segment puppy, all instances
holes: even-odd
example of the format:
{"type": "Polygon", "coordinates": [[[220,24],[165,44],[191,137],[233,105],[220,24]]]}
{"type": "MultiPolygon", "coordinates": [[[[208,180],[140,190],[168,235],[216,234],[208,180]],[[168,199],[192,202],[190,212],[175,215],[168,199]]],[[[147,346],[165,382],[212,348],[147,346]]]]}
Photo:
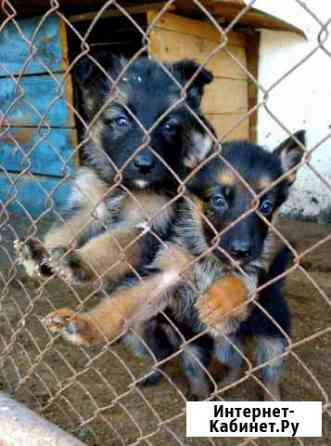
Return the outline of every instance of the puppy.
{"type": "Polygon", "coordinates": [[[63,222],[52,227],[41,244],[37,239],[29,239],[15,244],[19,259],[30,275],[50,276],[55,273],[71,285],[82,285],[107,276],[115,283],[140,264],[142,257],[153,258],[159,244],[167,235],[175,215],[179,200],[172,200],[176,193],[182,171],[193,168],[212,148],[211,127],[201,114],[200,105],[205,86],[212,81],[212,74],[191,60],[185,60],[165,65],[167,72],[157,62],[144,57],[131,63],[109,53],[101,52],[94,57],[86,56],[79,65],[76,74],[80,86],[84,113],[89,125],[86,131],[87,142],[84,148],[85,167],[81,168],[73,182],[71,194],[63,222]],[[181,87],[186,88],[186,98],[182,94],[181,87]],[[145,237],[147,226],[150,230],[145,237]]]}
{"type": "MultiPolygon", "coordinates": [[[[252,298],[265,269],[272,276],[275,267],[271,266],[274,255],[273,240],[274,236],[269,224],[275,224],[278,209],[285,202],[295,178],[295,174],[303,155],[304,132],[300,131],[280,145],[275,151],[269,152],[260,146],[246,142],[235,142],[224,144],[221,159],[217,157],[206,163],[188,184],[189,191],[179,210],[175,225],[165,247],[161,246],[151,264],[140,270],[143,280],[130,276],[111,296],[104,299],[91,311],[79,314],[67,309],[60,309],[49,315],[45,321],[50,331],[60,333],[72,343],[88,345],[113,339],[126,331],[128,327],[139,327],[160,311],[166,309],[179,327],[187,327],[196,335],[206,331],[216,340],[222,335],[229,337],[240,335],[246,321],[248,326],[254,329],[254,305],[252,298]]],[[[208,394],[208,386],[204,384],[203,374],[207,368],[212,354],[204,354],[211,349],[196,345],[188,346],[183,345],[185,370],[189,379],[192,393],[202,397],[208,394]],[[194,348],[194,357],[189,349],[194,348]]],[[[154,319],[145,325],[144,340],[158,361],[164,359],[174,345],[178,348],[178,343],[172,340],[180,334],[159,325],[154,319]]],[[[284,342],[272,342],[267,349],[266,337],[262,337],[265,348],[258,348],[262,358],[277,356],[277,360],[286,347],[284,342]]],[[[276,393],[276,379],[264,378],[267,388],[276,393]]],[[[216,352],[222,357],[221,343],[217,342],[216,352]]],[[[209,338],[204,338],[203,344],[210,343],[209,338]]]]}
{"type": "MultiPolygon", "coordinates": [[[[253,278],[252,268],[256,268],[259,287],[285,272],[291,254],[285,248],[274,257],[273,232],[265,222],[276,223],[277,210],[286,199],[295,178],[295,168],[303,155],[300,145],[305,145],[305,134],[301,130],[294,135],[298,142],[289,137],[272,154],[258,146],[244,142],[225,144],[222,153],[224,160],[236,170],[255,194],[260,198],[257,212],[252,212],[231,226],[235,222],[250,209],[253,196],[247,188],[221,160],[213,160],[192,181],[190,187],[199,199],[198,205],[203,209],[208,221],[203,220],[194,210],[183,213],[182,221],[177,223],[180,245],[184,242],[189,251],[197,256],[202,254],[211,246],[215,227],[221,235],[218,247],[212,254],[227,264],[227,255],[242,265],[243,269],[253,278]],[[287,172],[287,177],[272,188],[271,184],[287,172]]],[[[145,343],[159,362],[182,347],[182,364],[190,385],[190,396],[196,398],[206,397],[210,390],[209,380],[206,373],[214,351],[219,359],[230,367],[231,371],[224,384],[232,382],[238,379],[243,359],[239,352],[242,348],[243,339],[248,336],[257,338],[256,356],[258,364],[269,362],[262,370],[262,377],[266,390],[266,397],[280,398],[279,379],[283,363],[282,355],[285,351],[290,330],[290,319],[286,302],[282,291],[283,281],[279,281],[262,290],[258,297],[259,303],[276,322],[276,325],[257,305],[239,307],[239,319],[234,313],[228,317],[223,316],[233,307],[233,303],[240,304],[241,289],[236,291],[236,299],[232,295],[230,307],[224,292],[229,283],[218,278],[220,265],[214,267],[204,261],[202,272],[196,271],[196,281],[202,297],[197,297],[196,290],[189,287],[180,287],[165,312],[167,317],[160,315],[145,325],[145,343]],[[218,340],[215,344],[209,335],[202,335],[183,348],[183,342],[207,330],[218,340]],[[220,343],[220,333],[229,337],[220,343]]],[[[145,386],[158,383],[162,374],[156,370],[144,382],[145,386]]],[[[148,351],[137,341],[137,337],[132,337],[137,354],[144,356],[148,351]]],[[[234,290],[234,283],[228,288],[234,290]]]]}

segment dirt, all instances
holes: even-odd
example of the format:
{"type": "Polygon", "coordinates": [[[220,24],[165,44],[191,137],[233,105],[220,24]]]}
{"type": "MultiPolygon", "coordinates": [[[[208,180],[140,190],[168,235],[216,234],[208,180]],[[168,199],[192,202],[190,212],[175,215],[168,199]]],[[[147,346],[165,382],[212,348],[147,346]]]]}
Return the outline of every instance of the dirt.
{"type": "MultiPolygon", "coordinates": [[[[187,385],[175,359],[165,367],[165,378],[160,385],[148,388],[142,388],[134,383],[147,372],[149,365],[134,357],[124,345],[119,343],[101,348],[78,349],[50,336],[41,323],[41,319],[52,310],[64,306],[74,308],[87,301],[91,304],[97,299],[92,290],[73,290],[53,279],[39,288],[40,284],[25,277],[20,268],[15,266],[11,243],[17,235],[31,233],[33,228],[27,220],[12,218],[0,224],[1,243],[0,248],[0,389],[9,392],[16,398],[90,445],[107,446],[138,444],[142,446],[189,445],[211,445],[234,446],[240,444],[240,439],[186,439],[185,434],[185,396],[187,385]]],[[[314,244],[331,234],[331,225],[320,225],[282,219],[279,225],[282,234],[295,242],[299,253],[307,252],[301,259],[301,270],[297,269],[289,274],[286,287],[289,304],[293,318],[292,352],[288,355],[282,379],[282,396],[284,400],[305,401],[321,400],[328,405],[331,391],[331,239],[310,251],[314,244]]],[[[275,446],[300,444],[325,446],[331,444],[331,410],[325,406],[323,421],[323,438],[306,438],[300,443],[294,439],[256,439],[254,445],[263,446],[271,445],[275,446]]],[[[252,376],[225,392],[220,392],[220,397],[230,400],[256,400],[258,393],[258,385],[256,380],[252,376]]],[[[214,364],[212,371],[215,380],[221,379],[226,370],[219,364],[214,364]]],[[[38,230],[44,232],[48,224],[42,224],[38,230]]]]}

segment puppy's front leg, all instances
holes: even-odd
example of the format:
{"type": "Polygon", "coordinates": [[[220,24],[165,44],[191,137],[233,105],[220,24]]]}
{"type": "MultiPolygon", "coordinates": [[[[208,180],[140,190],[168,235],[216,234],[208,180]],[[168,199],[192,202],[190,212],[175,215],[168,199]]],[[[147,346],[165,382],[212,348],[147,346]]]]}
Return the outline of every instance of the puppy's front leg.
{"type": "Polygon", "coordinates": [[[56,248],[51,251],[50,263],[53,270],[69,284],[76,285],[82,285],[93,282],[104,277],[113,281],[117,281],[129,273],[138,265],[142,252],[144,240],[144,236],[141,229],[133,227],[126,227],[104,233],[88,241],[82,248],[69,250],[65,248],[56,248]]]}
{"type": "Polygon", "coordinates": [[[92,311],[78,314],[69,309],[61,309],[54,312],[46,317],[45,323],[49,330],[54,333],[60,333],[66,339],[74,344],[81,345],[88,345],[97,344],[111,340],[120,335],[133,324],[148,319],[164,308],[166,301],[164,298],[164,292],[176,281],[175,277],[167,277],[167,273],[160,273],[147,278],[141,283],[131,288],[123,289],[106,298],[97,305],[92,311]]]}
{"type": "Polygon", "coordinates": [[[101,343],[115,338],[124,333],[125,330],[134,324],[138,324],[149,319],[163,309],[167,304],[168,293],[183,280],[181,273],[187,269],[192,258],[182,249],[172,245],[162,251],[156,259],[160,272],[150,275],[131,287],[122,288],[103,300],[91,311],[78,314],[69,309],[63,309],[57,310],[46,317],[45,324],[51,332],[60,334],[72,343],[79,345],[89,345],[101,343]]]}
{"type": "Polygon", "coordinates": [[[27,274],[31,277],[45,278],[55,274],[49,259],[51,250],[61,247],[69,247],[74,245],[77,240],[88,226],[92,224],[92,218],[88,209],[81,209],[77,213],[60,225],[54,225],[46,235],[44,241],[34,238],[30,238],[25,241],[15,240],[14,245],[19,264],[23,266],[27,274]]]}
{"type": "Polygon", "coordinates": [[[199,297],[195,305],[198,311],[200,319],[212,333],[217,335],[230,333],[239,323],[247,318],[249,309],[246,303],[250,288],[244,278],[233,275],[227,275],[217,280],[208,288],[204,294],[199,297]]]}

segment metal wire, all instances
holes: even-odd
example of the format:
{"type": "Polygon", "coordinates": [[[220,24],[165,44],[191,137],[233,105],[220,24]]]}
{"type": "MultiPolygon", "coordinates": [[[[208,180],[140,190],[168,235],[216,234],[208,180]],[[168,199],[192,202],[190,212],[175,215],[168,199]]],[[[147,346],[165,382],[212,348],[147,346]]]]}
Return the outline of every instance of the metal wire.
{"type": "MultiPolygon", "coordinates": [[[[101,276],[96,288],[83,290],[58,281],[53,277],[41,282],[35,282],[23,276],[12,247],[13,240],[40,236],[50,220],[60,221],[62,217],[55,208],[54,193],[71,178],[68,162],[55,144],[47,143],[63,166],[63,174],[50,192],[40,182],[40,188],[47,198],[44,211],[34,218],[19,198],[18,184],[28,178],[37,181],[39,177],[31,174],[33,152],[37,146],[47,139],[53,128],[48,119],[52,107],[60,100],[64,101],[78,125],[84,129],[84,134],[76,144],[71,159],[76,159],[84,145],[93,139],[92,128],[112,98],[100,108],[91,123],[86,122],[77,103],[67,96],[66,89],[76,66],[85,55],[109,78],[114,92],[118,91],[119,82],[131,65],[141,56],[149,53],[151,35],[166,12],[176,7],[176,0],[169,0],[160,5],[152,22],[144,27],[127,5],[115,0],[104,2],[83,32],[63,7],[66,3],[50,0],[31,36],[26,36],[20,23],[24,12],[14,1],[2,0],[0,36],[12,25],[28,49],[28,55],[15,75],[1,63],[2,76],[12,80],[16,89],[15,100],[5,109],[0,106],[0,141],[5,138],[23,158],[22,169],[14,174],[1,165],[1,174],[12,186],[13,193],[0,206],[0,309],[0,388],[9,391],[18,399],[91,445],[176,445],[199,444],[220,445],[231,444],[223,440],[205,439],[196,443],[185,438],[185,383],[179,371],[173,365],[187,346],[206,331],[188,341],[168,317],[164,315],[181,340],[181,348],[165,359],[159,362],[138,332],[131,328],[130,333],[137,337],[149,352],[151,361],[146,363],[136,358],[116,339],[99,347],[77,348],[49,335],[41,321],[50,312],[62,306],[74,308],[78,311],[91,305],[105,293],[101,276]],[[130,58],[118,78],[113,80],[91,53],[90,37],[110,10],[125,18],[141,40],[140,48],[130,58]],[[57,16],[79,43],[79,51],[70,51],[70,59],[61,76],[54,72],[41,56],[38,41],[38,34],[52,16],[57,16]],[[57,92],[41,114],[26,98],[22,83],[31,62],[39,62],[42,72],[54,80],[57,92]],[[10,113],[18,103],[28,105],[39,121],[35,126],[38,137],[27,152],[15,136],[15,128],[10,119],[10,113]],[[160,386],[146,389],[138,385],[156,368],[162,374],[163,382],[160,386]],[[19,207],[21,219],[8,209],[14,204],[19,207]]],[[[301,398],[322,400],[326,428],[322,441],[310,439],[308,445],[327,444],[331,430],[330,391],[330,377],[321,372],[330,341],[331,323],[331,301],[330,290],[318,274],[320,265],[313,266],[310,256],[326,258],[331,235],[321,226],[309,242],[293,247],[286,226],[276,227],[259,214],[277,238],[289,247],[294,256],[294,264],[284,274],[294,287],[311,286],[312,302],[300,302],[295,297],[290,306],[296,323],[302,318],[300,330],[289,337],[258,302],[253,301],[283,333],[289,346],[281,356],[286,356],[290,373],[286,377],[286,389],[302,387],[301,398]],[[319,307],[324,316],[314,324],[309,322],[319,307]],[[320,364],[316,364],[316,351],[321,351],[320,364]]],[[[187,105],[189,111],[217,144],[231,137],[231,132],[262,108],[274,122],[290,136],[294,136],[284,118],[273,112],[269,104],[270,95],[289,75],[299,70],[319,51],[331,56],[326,46],[330,18],[323,23],[304,1],[292,0],[320,26],[315,46],[267,89],[231,50],[228,37],[254,5],[255,0],[248,1],[234,19],[223,26],[211,12],[207,2],[192,0],[200,19],[212,26],[219,34],[219,40],[200,65],[204,68],[215,55],[224,52],[261,94],[262,99],[239,117],[237,122],[217,139],[197,114],[187,105]]],[[[221,158],[249,191],[253,200],[252,208],[243,214],[220,234],[209,224],[215,235],[212,245],[203,255],[215,249],[224,233],[250,214],[257,211],[259,199],[266,190],[258,195],[222,156],[222,152],[214,151],[184,180],[169,166],[165,165],[178,184],[177,194],[152,217],[146,215],[146,227],[162,245],[166,245],[151,227],[152,220],[182,197],[187,199],[186,184],[214,157],[221,158]]],[[[205,370],[213,389],[210,398],[224,399],[233,394],[236,399],[246,399],[252,382],[259,388],[266,390],[258,372],[269,363],[257,364],[229,338],[227,339],[243,358],[245,371],[241,378],[230,384],[221,384],[209,370],[205,370]]],[[[121,188],[144,213],[143,205],[123,183],[123,171],[136,155],[150,143],[152,132],[174,107],[185,100],[189,86],[198,74],[194,75],[184,87],[180,85],[166,65],[159,61],[160,66],[181,90],[181,98],[174,104],[147,130],[125,103],[121,104],[144,134],[144,141],[119,170],[109,158],[116,173],[115,182],[103,196],[121,188]]],[[[311,157],[329,137],[329,133],[313,146],[306,147],[302,164],[331,192],[331,183],[311,162],[311,157]]],[[[146,232],[142,232],[125,247],[114,239],[120,254],[112,269],[122,262],[128,263],[126,253],[146,232]]],[[[280,444],[279,440],[267,443],[257,438],[232,441],[231,445],[251,445],[280,444]]],[[[295,171],[297,166],[268,187],[273,188],[285,177],[295,171]]],[[[135,267],[129,264],[128,269],[143,281],[135,267]]],[[[297,437],[291,444],[308,444],[297,437]]],[[[325,275],[331,270],[323,266],[325,275]]],[[[294,390],[289,399],[296,398],[294,390]]]]}

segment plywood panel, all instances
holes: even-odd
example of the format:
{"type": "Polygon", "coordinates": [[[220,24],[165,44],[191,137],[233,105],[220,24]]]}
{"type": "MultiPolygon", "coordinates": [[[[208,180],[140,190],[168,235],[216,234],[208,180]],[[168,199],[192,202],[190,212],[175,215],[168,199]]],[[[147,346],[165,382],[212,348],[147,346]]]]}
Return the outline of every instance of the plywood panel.
{"type": "Polygon", "coordinates": [[[70,192],[70,186],[69,181],[63,183],[58,179],[42,177],[7,175],[0,175],[0,209],[4,209],[8,212],[12,213],[29,215],[33,218],[38,217],[44,211],[49,210],[48,217],[52,216],[54,210],[60,213],[64,207],[70,192]]]}
{"type": "Polygon", "coordinates": [[[31,18],[18,21],[18,27],[12,22],[8,23],[2,30],[0,34],[1,63],[0,68],[0,76],[6,76],[19,73],[30,74],[48,72],[43,63],[53,72],[64,70],[68,64],[67,57],[65,33],[65,25],[56,15],[48,16],[45,20],[40,17],[31,18]],[[29,43],[33,39],[34,48],[36,52],[31,51],[29,43]]]}
{"type": "Polygon", "coordinates": [[[241,80],[223,79],[219,78],[215,80],[205,88],[205,92],[202,103],[202,110],[206,113],[220,114],[221,113],[241,114],[247,112],[248,106],[248,102],[247,81],[241,80]]]}
{"type": "Polygon", "coordinates": [[[36,76],[24,76],[20,81],[18,87],[14,79],[10,78],[4,78],[0,79],[0,120],[2,112],[6,114],[6,118],[10,124],[17,127],[34,126],[38,126],[41,120],[41,116],[46,116],[46,122],[41,125],[46,126],[46,123],[50,126],[57,127],[73,127],[74,123],[72,114],[67,106],[67,102],[72,103],[72,89],[71,82],[69,78],[65,81],[65,90],[62,94],[59,90],[59,86],[63,81],[63,75],[56,75],[54,80],[51,76],[44,75],[36,76]]]}
{"type": "Polygon", "coordinates": [[[43,175],[56,176],[61,177],[67,175],[73,175],[76,169],[76,163],[77,155],[75,154],[76,136],[76,131],[69,129],[10,128],[0,132],[0,165],[9,172],[19,172],[25,169],[32,173],[43,175]]]}
{"type": "MultiPolygon", "coordinates": [[[[200,21],[179,17],[172,14],[164,14],[150,34],[149,51],[152,56],[160,60],[169,62],[185,58],[196,59],[199,63],[204,62],[210,53],[220,43],[220,34],[210,25],[200,21]]],[[[247,77],[244,70],[223,49],[210,60],[207,66],[213,73],[215,77],[214,81],[206,87],[202,103],[202,109],[205,113],[215,115],[234,114],[238,115],[245,114],[248,109],[248,88],[247,77]]],[[[246,54],[246,37],[239,33],[229,35],[229,49],[245,69],[247,65],[246,54]]],[[[156,18],[155,13],[149,11],[148,16],[149,25],[156,18]]],[[[245,137],[249,136],[245,132],[245,137]]]]}
{"type": "Polygon", "coordinates": [[[226,39],[228,45],[244,47],[246,43],[246,40],[244,35],[240,33],[232,32],[227,33],[226,37],[223,37],[221,32],[213,25],[206,22],[186,18],[170,13],[164,13],[155,23],[154,20],[158,18],[158,13],[154,11],[149,11],[147,15],[148,22],[149,24],[154,23],[153,28],[157,27],[171,31],[180,32],[193,36],[194,36],[211,41],[222,42],[226,39]]]}
{"type": "Polygon", "coordinates": [[[249,119],[246,115],[234,114],[225,115],[219,114],[206,114],[207,117],[217,131],[218,138],[222,141],[223,140],[230,141],[228,140],[249,139],[249,119]],[[242,121],[240,120],[245,119],[242,121]]]}
{"type": "MultiPolygon", "coordinates": [[[[173,62],[179,59],[186,58],[193,58],[200,63],[204,63],[213,51],[219,47],[219,43],[215,41],[211,41],[190,35],[158,28],[155,28],[150,35],[150,40],[149,51],[152,56],[166,62],[173,62]]],[[[228,46],[224,49],[218,50],[209,61],[206,67],[212,71],[214,76],[238,79],[247,79],[246,74],[240,65],[246,66],[246,52],[244,47],[234,46],[228,46]],[[239,62],[238,64],[228,53],[229,51],[239,62]]]]}

